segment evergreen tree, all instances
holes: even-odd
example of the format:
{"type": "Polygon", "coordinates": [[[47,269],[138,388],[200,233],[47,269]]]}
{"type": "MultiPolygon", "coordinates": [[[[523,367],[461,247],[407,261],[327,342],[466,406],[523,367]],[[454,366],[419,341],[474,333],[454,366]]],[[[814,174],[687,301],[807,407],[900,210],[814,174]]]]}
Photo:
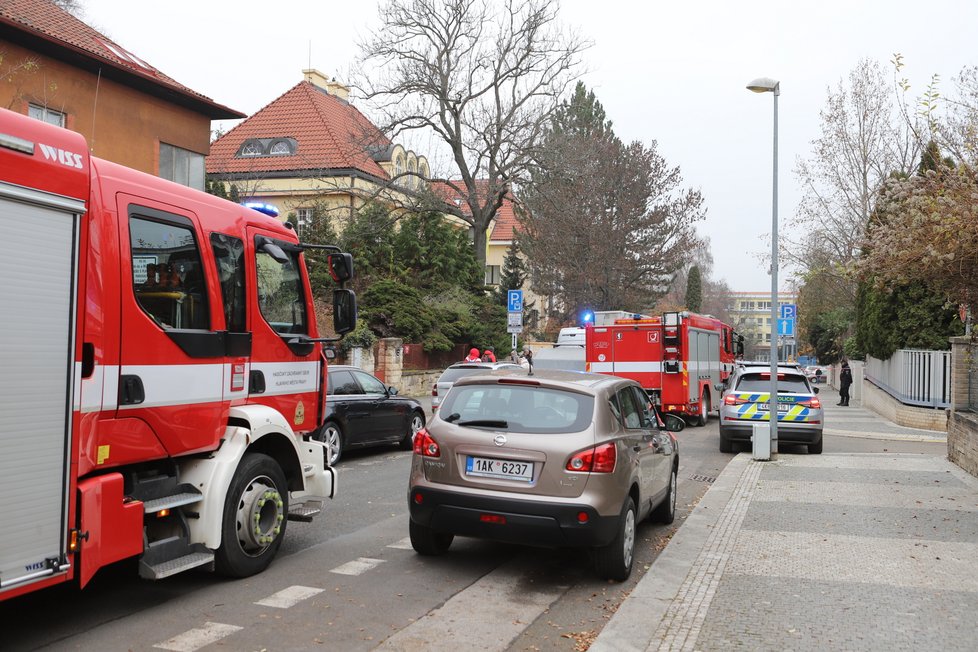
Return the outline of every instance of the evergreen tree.
{"type": "Polygon", "coordinates": [[[702,291],[700,270],[698,266],[692,266],[688,272],[685,300],[686,308],[692,312],[701,312],[702,306],[702,291]]]}
{"type": "Polygon", "coordinates": [[[506,306],[508,301],[508,290],[522,290],[528,277],[528,273],[525,262],[521,254],[518,240],[514,239],[506,255],[501,273],[500,284],[495,294],[496,302],[501,305],[506,306]]]}

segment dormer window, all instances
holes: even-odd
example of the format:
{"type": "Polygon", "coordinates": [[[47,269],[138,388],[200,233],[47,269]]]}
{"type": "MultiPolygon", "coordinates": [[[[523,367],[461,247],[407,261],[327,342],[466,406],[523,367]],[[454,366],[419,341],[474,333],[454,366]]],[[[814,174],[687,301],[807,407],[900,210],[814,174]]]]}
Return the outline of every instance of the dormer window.
{"type": "Polygon", "coordinates": [[[238,157],[290,156],[295,154],[297,150],[297,141],[292,138],[255,138],[245,140],[240,147],[236,155],[238,157]]]}
{"type": "Polygon", "coordinates": [[[253,157],[262,156],[264,153],[261,143],[255,140],[247,141],[242,145],[239,155],[243,157],[253,157]]]}

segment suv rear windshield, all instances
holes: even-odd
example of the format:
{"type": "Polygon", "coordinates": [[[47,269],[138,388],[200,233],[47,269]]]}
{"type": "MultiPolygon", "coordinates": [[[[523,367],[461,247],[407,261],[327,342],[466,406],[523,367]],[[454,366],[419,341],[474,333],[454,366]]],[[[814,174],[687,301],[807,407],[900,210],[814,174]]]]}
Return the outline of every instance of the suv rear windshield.
{"type": "Polygon", "coordinates": [[[437,382],[454,382],[463,377],[483,373],[489,373],[493,371],[493,368],[489,366],[468,366],[464,367],[450,367],[445,370],[439,378],[437,382]]]}
{"type": "MultiPolygon", "coordinates": [[[[740,378],[736,387],[736,391],[761,392],[769,392],[771,386],[770,373],[765,374],[755,373],[745,373],[740,378]]],[[[811,391],[804,377],[796,374],[779,374],[778,385],[778,392],[810,394],[811,391]]]]}
{"type": "Polygon", "coordinates": [[[591,424],[595,401],[592,396],[543,387],[493,384],[455,385],[439,409],[440,417],[464,425],[471,420],[473,428],[483,421],[488,428],[530,433],[562,433],[583,431],[591,424]]]}

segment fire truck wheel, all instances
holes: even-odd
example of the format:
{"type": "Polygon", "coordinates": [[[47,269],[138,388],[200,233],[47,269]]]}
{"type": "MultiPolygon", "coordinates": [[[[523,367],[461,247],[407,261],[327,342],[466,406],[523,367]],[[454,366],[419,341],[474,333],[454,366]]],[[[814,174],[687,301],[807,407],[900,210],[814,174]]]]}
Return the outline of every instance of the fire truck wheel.
{"type": "Polygon", "coordinates": [[[700,402],[700,412],[698,416],[696,425],[700,427],[706,426],[709,418],[709,414],[712,409],[709,391],[704,390],[700,402]]]}
{"type": "Polygon", "coordinates": [[[417,432],[425,426],[425,418],[423,413],[419,412],[412,413],[412,415],[409,428],[400,442],[399,446],[401,450],[410,450],[413,448],[414,438],[417,432]]]}
{"type": "Polygon", "coordinates": [[[248,577],[266,569],[278,551],[285,534],[288,510],[288,490],[285,476],[278,463],[268,455],[249,453],[242,458],[230,484],[224,507],[221,545],[217,551],[215,561],[218,572],[229,577],[248,577]]]}
{"type": "Polygon", "coordinates": [[[318,439],[327,445],[327,461],[330,466],[334,466],[340,460],[343,450],[343,434],[341,428],[336,422],[328,421],[324,425],[320,432],[318,439]]]}

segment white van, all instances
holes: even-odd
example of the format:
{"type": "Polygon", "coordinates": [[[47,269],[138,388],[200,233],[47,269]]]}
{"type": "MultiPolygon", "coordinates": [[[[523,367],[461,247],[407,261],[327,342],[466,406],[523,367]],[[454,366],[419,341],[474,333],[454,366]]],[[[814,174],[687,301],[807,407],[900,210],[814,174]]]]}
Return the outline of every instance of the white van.
{"type": "Polygon", "coordinates": [[[585,345],[585,329],[580,327],[567,327],[560,330],[557,339],[555,347],[568,346],[578,346],[583,348],[585,345]]]}

